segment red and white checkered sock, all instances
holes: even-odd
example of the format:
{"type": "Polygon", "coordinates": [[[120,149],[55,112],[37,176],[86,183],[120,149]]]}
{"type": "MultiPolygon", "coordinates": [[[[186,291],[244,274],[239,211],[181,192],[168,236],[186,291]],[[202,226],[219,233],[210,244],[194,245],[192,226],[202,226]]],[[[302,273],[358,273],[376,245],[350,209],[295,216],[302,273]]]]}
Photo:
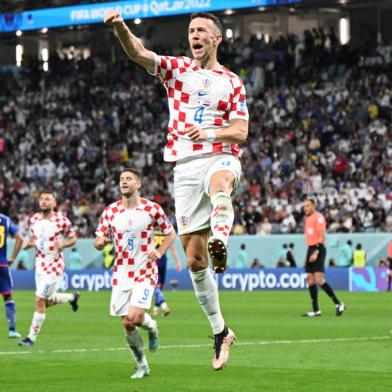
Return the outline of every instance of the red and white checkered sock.
{"type": "Polygon", "coordinates": [[[42,326],[45,319],[46,315],[47,314],[43,313],[34,312],[34,313],[30,329],[29,334],[28,336],[31,341],[35,342],[42,326]]]}
{"type": "Polygon", "coordinates": [[[211,197],[211,202],[213,206],[213,212],[211,218],[211,226],[212,236],[220,239],[226,244],[227,244],[230,233],[234,219],[234,212],[231,199],[229,194],[223,191],[219,191],[211,197]]]}

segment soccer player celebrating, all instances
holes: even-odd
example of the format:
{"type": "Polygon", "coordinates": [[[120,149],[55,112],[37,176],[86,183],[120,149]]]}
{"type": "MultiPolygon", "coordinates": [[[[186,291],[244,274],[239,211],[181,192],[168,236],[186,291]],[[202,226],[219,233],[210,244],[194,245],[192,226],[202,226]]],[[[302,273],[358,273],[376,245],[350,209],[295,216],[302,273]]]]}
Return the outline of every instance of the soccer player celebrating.
{"type": "Polygon", "coordinates": [[[339,301],[330,285],[326,281],[324,275],[324,268],[326,256],[326,249],[325,245],[326,239],[326,221],[323,215],[315,209],[315,202],[311,199],[304,200],[305,224],[305,235],[308,248],[305,264],[305,269],[307,276],[308,287],[312,303],[312,311],[307,312],[302,316],[311,317],[321,316],[321,311],[318,304],[318,285],[323,289],[336,305],[336,315],[341,316],[345,309],[345,305],[339,301]]]}
{"type": "MultiPolygon", "coordinates": [[[[154,295],[155,299],[155,304],[152,312],[152,316],[154,317],[158,316],[159,308],[161,308],[164,316],[168,316],[170,313],[170,309],[166,301],[163,293],[163,289],[165,284],[167,267],[167,255],[165,254],[157,261],[158,271],[158,280],[157,285],[155,289],[154,295]]],[[[182,269],[182,265],[177,251],[173,242],[169,249],[171,252],[175,261],[177,271],[180,272],[182,269]]],[[[160,231],[156,231],[154,236],[154,240],[157,247],[161,245],[165,238],[160,231]]]]}
{"type": "Polygon", "coordinates": [[[120,184],[121,199],[105,208],[96,231],[95,247],[100,250],[113,239],[115,246],[115,261],[112,282],[112,293],[110,307],[110,315],[122,317],[127,343],[137,365],[137,370],[130,378],[142,378],[150,374],[148,363],[143,350],[143,342],[138,327],[148,330],[149,350],[153,353],[158,347],[158,328],[157,323],[146,311],[151,305],[158,274],[157,261],[167,250],[174,240],[176,234],[161,207],[157,204],[140,197],[139,192],[141,185],[140,175],[132,169],[124,169],[120,175],[120,184]],[[154,229],[160,230],[165,237],[162,243],[157,249],[154,245],[154,229]]]}
{"type": "Polygon", "coordinates": [[[32,216],[30,220],[30,238],[25,245],[26,248],[36,247],[35,266],[36,293],[35,304],[35,311],[28,336],[18,344],[21,346],[33,346],[36,340],[46,317],[46,308],[61,303],[70,303],[73,311],[78,311],[78,303],[79,293],[57,293],[63,277],[65,265],[62,249],[73,246],[77,239],[72,227],[71,223],[67,217],[55,211],[56,205],[55,195],[50,191],[42,191],[39,197],[39,205],[40,211],[32,216]]]}
{"type": "Polygon", "coordinates": [[[20,236],[18,227],[14,224],[10,218],[0,213],[0,293],[3,297],[5,306],[5,314],[8,321],[9,328],[8,337],[11,338],[20,338],[21,335],[16,331],[16,306],[12,296],[13,285],[9,267],[14,261],[20,251],[23,241],[21,236],[20,236]],[[7,261],[7,241],[8,235],[15,237],[15,243],[11,257],[7,261]]]}
{"type": "Polygon", "coordinates": [[[221,312],[217,286],[212,274],[208,267],[208,253],[216,273],[223,273],[227,266],[227,244],[234,218],[233,208],[231,198],[235,191],[239,182],[241,169],[239,158],[241,154],[238,144],[245,142],[248,134],[248,114],[245,88],[240,78],[221,65],[217,59],[217,51],[222,39],[222,26],[218,18],[213,14],[201,12],[192,14],[188,30],[188,39],[193,58],[181,57],[161,56],[145,48],[142,43],[129,29],[117,11],[110,11],[104,18],[106,24],[113,26],[117,36],[129,58],[160,79],[167,91],[170,114],[167,139],[164,155],[165,160],[174,164],[174,185],[176,216],[180,238],[186,255],[195,292],[199,302],[208,319],[215,337],[212,365],[214,370],[221,370],[228,363],[230,346],[236,340],[235,334],[226,326],[221,312]]]}

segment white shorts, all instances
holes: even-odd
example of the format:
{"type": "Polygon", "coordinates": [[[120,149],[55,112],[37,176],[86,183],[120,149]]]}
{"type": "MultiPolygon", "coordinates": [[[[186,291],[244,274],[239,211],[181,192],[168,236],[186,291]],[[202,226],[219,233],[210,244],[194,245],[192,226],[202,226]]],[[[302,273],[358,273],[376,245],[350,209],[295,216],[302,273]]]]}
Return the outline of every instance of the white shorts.
{"type": "Polygon", "coordinates": [[[56,293],[59,289],[62,283],[63,277],[62,275],[58,276],[52,275],[48,275],[44,273],[35,275],[36,288],[36,293],[35,291],[36,296],[42,298],[47,299],[56,293]]]}
{"type": "Polygon", "coordinates": [[[126,316],[128,313],[129,307],[132,306],[144,309],[149,309],[151,306],[152,298],[155,290],[155,286],[146,282],[136,283],[132,289],[126,290],[122,290],[118,288],[114,288],[112,291],[110,306],[110,315],[115,316],[126,316]]]}
{"type": "Polygon", "coordinates": [[[209,191],[210,181],[213,174],[219,171],[229,171],[233,173],[235,179],[233,193],[234,194],[239,184],[241,172],[241,165],[238,158],[230,154],[219,154],[202,157],[196,157],[187,159],[176,164],[174,168],[174,191],[176,216],[178,231],[179,235],[191,233],[210,227],[210,222],[212,211],[212,206],[209,195],[209,191]]]}

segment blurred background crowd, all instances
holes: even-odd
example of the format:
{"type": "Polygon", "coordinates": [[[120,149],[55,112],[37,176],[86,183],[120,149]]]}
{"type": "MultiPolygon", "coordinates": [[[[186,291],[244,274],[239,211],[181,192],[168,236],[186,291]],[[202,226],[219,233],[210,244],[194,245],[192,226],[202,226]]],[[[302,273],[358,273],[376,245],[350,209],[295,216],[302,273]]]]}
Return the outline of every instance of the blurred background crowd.
{"type": "MultiPolygon", "coordinates": [[[[382,44],[377,47],[341,45],[334,32],[313,29],[300,36],[292,35],[272,39],[252,37],[248,43],[237,39],[223,43],[220,53],[220,62],[241,76],[247,88],[250,117],[250,131],[248,141],[243,147],[241,187],[235,199],[235,221],[232,234],[281,234],[303,232],[302,202],[305,196],[313,196],[327,219],[330,232],[359,232],[392,231],[392,120],[391,116],[392,74],[392,46],[382,44]]],[[[79,237],[92,236],[103,208],[119,197],[117,182],[119,171],[124,167],[135,167],[143,173],[143,195],[161,204],[170,217],[174,218],[172,166],[162,161],[168,118],[166,93],[160,82],[127,59],[125,55],[114,60],[100,57],[66,60],[52,58],[49,72],[42,72],[40,63],[26,59],[22,71],[4,67],[1,74],[0,107],[0,211],[10,215],[26,231],[28,217],[36,210],[36,200],[40,189],[51,189],[58,195],[59,210],[67,214],[77,229],[79,237]]],[[[185,44],[177,49],[159,47],[153,48],[158,54],[189,55],[185,44]]]]}

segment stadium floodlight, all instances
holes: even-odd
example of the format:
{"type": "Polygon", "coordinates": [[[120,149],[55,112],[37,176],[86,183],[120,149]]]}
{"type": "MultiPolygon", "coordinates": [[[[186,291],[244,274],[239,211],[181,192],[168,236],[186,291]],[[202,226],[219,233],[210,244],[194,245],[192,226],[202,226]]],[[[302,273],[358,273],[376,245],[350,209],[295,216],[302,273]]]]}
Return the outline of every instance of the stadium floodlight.
{"type": "Polygon", "coordinates": [[[48,28],[46,27],[45,27],[41,29],[41,33],[44,34],[46,34],[48,32],[48,28]]]}
{"type": "Polygon", "coordinates": [[[227,39],[229,39],[233,38],[233,30],[229,28],[227,28],[225,34],[227,39]]]}
{"type": "Polygon", "coordinates": [[[234,12],[232,9],[228,9],[224,12],[226,16],[227,15],[231,15],[235,13],[234,12]]]}
{"type": "Polygon", "coordinates": [[[17,46],[16,44],[16,66],[19,67],[20,67],[22,62],[23,54],[24,49],[22,45],[18,44],[17,46]]]}
{"type": "Polygon", "coordinates": [[[341,44],[343,45],[347,44],[350,40],[350,28],[349,19],[347,18],[341,18],[339,22],[339,36],[341,44]]]}
{"type": "Polygon", "coordinates": [[[49,66],[48,67],[48,62],[44,62],[43,65],[43,71],[48,72],[49,66]]]}
{"type": "Polygon", "coordinates": [[[134,24],[138,25],[139,24],[143,21],[139,18],[137,18],[134,20],[134,24]]]}
{"type": "Polygon", "coordinates": [[[16,36],[20,37],[21,35],[22,37],[23,32],[21,30],[17,30],[16,32],[16,36]]]}

